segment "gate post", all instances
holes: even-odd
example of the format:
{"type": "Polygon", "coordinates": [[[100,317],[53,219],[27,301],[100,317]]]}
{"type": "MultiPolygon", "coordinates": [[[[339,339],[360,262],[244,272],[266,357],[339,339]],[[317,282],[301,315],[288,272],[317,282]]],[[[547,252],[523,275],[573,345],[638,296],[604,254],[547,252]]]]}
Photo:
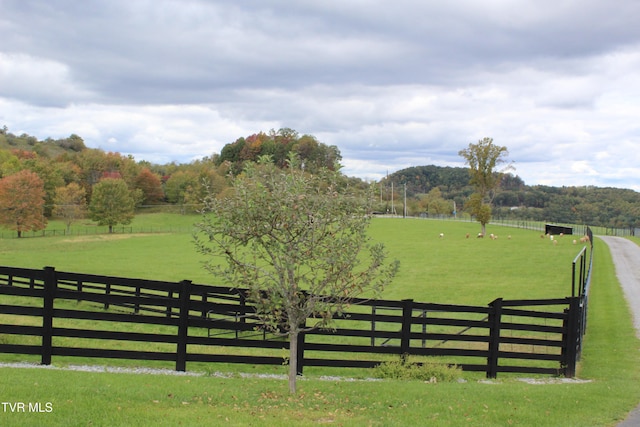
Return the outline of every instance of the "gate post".
{"type": "Polygon", "coordinates": [[[178,335],[177,344],[176,367],[176,371],[186,371],[186,369],[188,327],[189,305],[190,301],[191,285],[191,281],[185,280],[180,283],[180,301],[179,314],[178,335]]]}
{"type": "Polygon", "coordinates": [[[500,338],[501,330],[502,298],[498,298],[489,304],[492,309],[489,314],[488,320],[490,331],[488,347],[488,353],[486,377],[489,378],[497,378],[500,338]]]}
{"type": "Polygon", "coordinates": [[[50,365],[52,356],[53,317],[54,311],[54,301],[57,285],[55,269],[52,267],[44,267],[44,282],[43,305],[43,311],[42,344],[41,365],[50,365]]]}
{"type": "Polygon", "coordinates": [[[582,338],[579,330],[580,326],[579,324],[581,316],[580,309],[580,297],[571,297],[569,300],[569,308],[564,310],[567,316],[563,325],[563,342],[562,367],[565,377],[574,378],[576,373],[576,364],[578,356],[579,340],[582,338]]]}
{"type": "Polygon", "coordinates": [[[413,299],[406,299],[401,301],[403,305],[402,318],[401,341],[400,349],[402,361],[405,362],[410,350],[410,338],[412,322],[413,303],[413,299]]]}

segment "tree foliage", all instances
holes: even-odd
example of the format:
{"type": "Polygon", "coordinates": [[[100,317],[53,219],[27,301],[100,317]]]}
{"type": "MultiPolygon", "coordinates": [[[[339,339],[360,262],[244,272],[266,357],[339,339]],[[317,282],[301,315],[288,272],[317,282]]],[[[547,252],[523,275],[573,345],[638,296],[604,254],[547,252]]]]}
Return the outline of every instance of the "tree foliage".
{"type": "Polygon", "coordinates": [[[382,244],[371,244],[366,233],[369,222],[364,199],[350,193],[340,172],[322,169],[312,176],[291,164],[288,169],[279,169],[270,160],[265,164],[263,157],[262,164],[247,164],[243,174],[234,178],[232,192],[225,198],[207,197],[205,205],[205,213],[197,228],[196,243],[199,251],[211,258],[206,267],[217,277],[224,278],[231,286],[248,289],[248,299],[254,304],[258,317],[274,332],[284,331],[290,341],[289,376],[290,392],[296,392],[297,352],[298,334],[311,329],[330,326],[334,314],[342,312],[357,296],[373,297],[393,279],[398,267],[397,262],[386,263],[386,253],[382,244]]]}
{"type": "Polygon", "coordinates": [[[217,160],[218,165],[228,161],[233,165],[233,173],[241,173],[245,162],[255,162],[266,154],[276,166],[283,168],[287,166],[287,161],[292,153],[296,155],[300,161],[302,166],[306,171],[313,172],[323,168],[333,169],[342,158],[340,152],[336,146],[329,146],[318,141],[313,135],[300,135],[294,130],[287,128],[283,128],[277,131],[272,130],[268,133],[261,132],[247,137],[242,137],[231,143],[224,146],[217,160]]]}
{"type": "Polygon", "coordinates": [[[165,197],[160,177],[152,172],[149,168],[145,167],[137,174],[134,182],[135,188],[141,190],[142,194],[142,203],[146,205],[161,203],[165,197]]]}
{"type": "Polygon", "coordinates": [[[124,180],[116,178],[106,178],[94,185],[93,192],[89,208],[90,218],[98,223],[98,225],[105,225],[109,227],[109,233],[113,233],[113,226],[120,224],[129,224],[133,220],[135,213],[135,202],[136,198],[129,189],[124,180]]]}
{"type": "MultiPolygon", "coordinates": [[[[85,190],[87,202],[91,201],[93,186],[104,178],[122,178],[130,189],[141,189],[145,198],[136,200],[142,203],[166,203],[179,206],[184,211],[197,208],[205,194],[207,185],[221,195],[230,189],[229,175],[239,175],[245,166],[267,155],[278,168],[288,168],[287,160],[292,153],[299,158],[305,171],[314,173],[318,168],[332,168],[341,158],[339,150],[334,146],[325,145],[310,135],[301,135],[293,129],[283,128],[239,138],[223,147],[222,151],[186,164],[171,163],[162,165],[152,164],[144,160],[136,162],[133,157],[85,147],[81,137],[73,134],[67,138],[42,140],[26,134],[13,135],[6,126],[0,126],[0,178],[12,175],[22,170],[34,171],[44,183],[45,193],[44,216],[48,218],[52,216],[56,189],[75,182],[85,190]]],[[[394,172],[378,182],[372,208],[378,212],[402,211],[406,187],[407,215],[447,215],[454,201],[458,212],[473,212],[476,218],[502,218],[569,223],[576,223],[607,227],[628,228],[640,227],[640,192],[626,189],[585,186],[576,187],[528,186],[517,176],[510,173],[499,173],[492,176],[500,181],[499,187],[483,200],[492,204],[481,213],[472,209],[471,194],[476,191],[467,168],[428,165],[411,167],[394,172]],[[445,203],[432,204],[430,192],[438,188],[445,203]]],[[[349,186],[364,190],[369,184],[357,178],[349,178],[349,186]]]]}
{"type": "Polygon", "coordinates": [[[69,232],[71,224],[77,220],[83,218],[85,215],[87,210],[86,197],[86,191],[81,186],[74,182],[70,182],[67,186],[59,187],[56,189],[54,201],[54,215],[61,217],[66,225],[66,231],[69,232]]]}
{"type": "Polygon", "coordinates": [[[467,148],[459,151],[459,155],[465,159],[466,163],[469,167],[470,183],[475,189],[475,193],[477,197],[472,198],[470,203],[471,213],[481,223],[483,235],[486,231],[486,225],[489,221],[491,217],[491,205],[497,190],[501,182],[504,171],[496,171],[497,166],[503,163],[508,153],[507,147],[495,145],[492,138],[484,138],[476,144],[470,143],[467,148]]]}
{"type": "Polygon", "coordinates": [[[28,231],[36,231],[46,228],[47,220],[44,214],[45,192],[43,182],[36,173],[27,170],[23,170],[12,175],[0,179],[0,223],[17,232],[18,237],[21,237],[23,232],[28,231]]]}

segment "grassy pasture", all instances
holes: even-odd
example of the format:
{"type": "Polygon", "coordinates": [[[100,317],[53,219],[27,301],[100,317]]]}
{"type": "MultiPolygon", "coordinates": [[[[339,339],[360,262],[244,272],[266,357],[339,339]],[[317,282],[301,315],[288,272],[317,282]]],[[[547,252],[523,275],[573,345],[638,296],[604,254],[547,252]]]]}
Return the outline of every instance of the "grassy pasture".
{"type": "MultiPolygon", "coordinates": [[[[242,378],[236,373],[225,379],[212,376],[169,376],[75,372],[47,369],[1,368],[0,397],[3,402],[51,402],[52,413],[20,413],[0,412],[0,425],[263,425],[276,426],[329,424],[386,426],[429,425],[449,426],[466,425],[482,426],[511,425],[598,426],[615,425],[640,399],[640,378],[638,344],[605,244],[596,240],[595,266],[590,303],[589,326],[578,376],[590,383],[530,385],[506,374],[489,385],[470,375],[465,383],[428,384],[417,381],[386,381],[379,382],[322,380],[315,373],[299,383],[299,396],[289,397],[285,379],[242,378]]],[[[406,219],[374,219],[371,229],[372,239],[385,242],[391,257],[401,259],[400,274],[382,297],[442,303],[484,305],[496,298],[542,298],[570,296],[571,263],[581,246],[572,244],[572,236],[564,236],[556,246],[533,231],[489,226],[488,232],[499,235],[498,240],[476,239],[477,224],[406,219]]],[[[216,282],[203,270],[188,233],[35,238],[0,240],[0,264],[38,269],[49,264],[60,270],[167,280],[189,279],[199,283],[216,282]]],[[[172,221],[172,216],[156,214],[136,217],[136,222],[153,221],[159,225],[172,221]]],[[[104,361],[110,365],[133,366],[143,362],[104,361]]],[[[99,364],[97,360],[73,360],[72,364],[99,364]]],[[[234,371],[252,372],[251,366],[242,366],[234,371]]],[[[178,221],[196,221],[197,217],[179,217],[178,221]]],[[[219,367],[202,366],[203,370],[216,371],[219,367]]],[[[273,372],[285,371],[275,366],[273,372]]]]}
{"type": "MultiPolygon", "coordinates": [[[[550,298],[571,295],[571,262],[582,246],[572,244],[572,236],[558,237],[558,244],[554,245],[535,231],[489,225],[487,232],[500,236],[496,240],[475,238],[479,227],[476,223],[393,218],[377,218],[372,221],[370,232],[372,240],[384,242],[391,257],[401,261],[400,273],[382,297],[390,299],[412,298],[416,301],[467,304],[486,304],[496,298],[550,298]]],[[[217,284],[215,279],[201,267],[204,259],[196,252],[190,233],[161,233],[107,234],[14,239],[0,239],[0,264],[29,268],[41,268],[50,264],[58,270],[174,281],[187,279],[197,283],[217,284]]],[[[199,217],[170,214],[137,215],[131,227],[142,228],[167,229],[172,223],[185,229],[197,221],[199,217]]]]}
{"type": "MultiPolygon", "coordinates": [[[[496,240],[476,238],[478,226],[474,223],[392,218],[375,218],[370,231],[373,240],[386,242],[390,257],[401,260],[400,274],[382,297],[388,299],[411,298],[419,302],[484,305],[496,298],[517,299],[560,297],[570,295],[571,261],[579,249],[569,236],[559,239],[557,246],[537,232],[514,228],[490,227],[488,232],[499,236],[496,240]]],[[[0,240],[8,248],[1,251],[4,265],[36,268],[51,264],[61,270],[175,281],[187,279],[202,283],[216,283],[215,279],[201,268],[202,257],[195,252],[189,232],[177,233],[163,233],[95,235],[0,240]]],[[[154,214],[138,216],[132,227],[143,229],[167,229],[174,223],[185,229],[198,220],[197,216],[154,214]]],[[[119,348],[134,350],[160,350],[162,345],[141,347],[135,343],[118,343],[119,348]]],[[[315,342],[343,342],[350,338],[314,337],[315,342]]],[[[456,333],[455,327],[432,327],[431,332],[456,333]]],[[[145,331],[138,325],[123,324],[121,330],[145,331]]],[[[396,329],[398,325],[378,322],[377,329],[396,329]]],[[[79,322],[59,320],[59,326],[77,327],[79,322]]],[[[347,357],[370,359],[371,355],[354,354],[347,357]]],[[[448,358],[449,362],[463,363],[471,360],[448,358]]],[[[230,353],[246,350],[228,348],[219,352],[230,353]]],[[[233,365],[224,369],[241,370],[247,366],[233,365]]],[[[341,321],[341,327],[355,327],[348,321],[341,321]]],[[[274,367],[258,367],[262,371],[273,372],[274,367]]],[[[94,347],[104,345],[99,341],[86,344],[94,347]]],[[[368,345],[369,338],[360,338],[360,344],[368,345]]],[[[189,369],[202,369],[196,364],[190,363],[189,369]]],[[[361,375],[362,370],[355,370],[349,375],[361,375]]],[[[468,348],[476,348],[473,343],[468,343],[468,348]]],[[[312,373],[319,368],[307,368],[312,373]]],[[[471,317],[479,321],[482,316],[471,317]]],[[[108,328],[119,327],[111,323],[108,328]]],[[[170,334],[176,331],[163,331],[170,334]]]]}

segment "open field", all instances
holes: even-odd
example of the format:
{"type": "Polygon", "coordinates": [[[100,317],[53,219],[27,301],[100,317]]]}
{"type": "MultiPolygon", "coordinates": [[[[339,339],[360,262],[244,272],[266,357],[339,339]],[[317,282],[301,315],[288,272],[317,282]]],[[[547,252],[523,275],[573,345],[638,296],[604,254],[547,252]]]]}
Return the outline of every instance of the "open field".
{"type": "MultiPolygon", "coordinates": [[[[466,304],[486,304],[498,297],[509,298],[551,298],[568,296],[571,292],[571,262],[582,246],[572,244],[572,236],[559,237],[557,247],[534,231],[507,227],[489,226],[486,232],[499,235],[497,240],[475,238],[479,228],[476,223],[394,218],[375,218],[370,229],[372,240],[385,242],[390,258],[400,259],[400,273],[382,297],[390,299],[412,298],[417,301],[466,304]],[[465,239],[468,232],[472,237],[465,239]]],[[[191,233],[176,233],[99,234],[68,237],[63,236],[43,238],[0,239],[0,264],[29,268],[41,268],[50,264],[58,270],[175,281],[187,279],[197,283],[220,284],[202,268],[203,257],[196,253],[191,233]]],[[[198,216],[187,216],[167,214],[138,215],[132,226],[165,229],[172,220],[185,229],[198,220],[198,216]]]]}
{"type": "MultiPolygon", "coordinates": [[[[469,425],[480,426],[505,425],[612,426],[640,401],[640,378],[638,342],[605,245],[597,240],[588,327],[578,377],[589,382],[571,383],[527,384],[508,374],[489,384],[478,381],[478,375],[465,374],[466,383],[429,384],[416,381],[359,381],[321,380],[322,369],[311,370],[299,385],[299,396],[290,397],[285,379],[241,378],[237,373],[225,378],[213,376],[175,376],[117,373],[93,373],[48,369],[1,368],[0,399],[4,402],[36,402],[51,403],[52,413],[22,413],[0,412],[0,425],[310,425],[325,424],[348,425],[469,425]]],[[[401,260],[400,274],[383,296],[390,299],[412,298],[417,301],[484,305],[496,298],[549,298],[570,295],[571,263],[581,246],[572,244],[572,236],[564,236],[556,246],[533,231],[490,226],[487,232],[499,235],[497,240],[473,238],[479,226],[472,223],[393,219],[374,219],[370,233],[374,240],[385,242],[391,257],[401,260]]],[[[0,240],[0,264],[33,268],[51,265],[60,270],[168,280],[189,279],[199,283],[215,283],[215,279],[203,270],[188,233],[37,238],[0,240]]],[[[209,374],[224,367],[201,367],[209,374]]],[[[111,365],[132,365],[123,361],[107,361],[111,365]]],[[[251,367],[241,365],[240,370],[251,371],[251,367]]],[[[284,369],[273,368],[274,373],[284,373],[284,369]]],[[[153,217],[159,223],[170,219],[153,217]]]]}

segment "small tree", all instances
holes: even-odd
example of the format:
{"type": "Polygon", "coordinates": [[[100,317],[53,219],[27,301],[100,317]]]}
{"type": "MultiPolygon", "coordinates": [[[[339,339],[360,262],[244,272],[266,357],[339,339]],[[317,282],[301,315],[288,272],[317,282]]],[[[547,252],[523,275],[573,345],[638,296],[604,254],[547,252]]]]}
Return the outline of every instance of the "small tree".
{"type": "Polygon", "coordinates": [[[113,233],[113,226],[119,224],[130,224],[134,217],[136,199],[124,181],[119,178],[106,178],[94,185],[91,199],[89,207],[90,218],[102,226],[107,225],[109,228],[109,233],[113,233]]]}
{"type": "Polygon", "coordinates": [[[135,187],[142,191],[142,204],[155,204],[161,202],[165,197],[160,177],[152,172],[148,168],[144,167],[140,172],[135,179],[135,187]]]}
{"type": "Polygon", "coordinates": [[[507,147],[494,145],[492,138],[484,138],[476,144],[469,143],[468,148],[459,151],[459,155],[464,158],[469,166],[470,180],[470,184],[475,187],[475,196],[470,199],[469,204],[471,208],[470,212],[481,224],[482,230],[482,234],[486,234],[486,224],[491,220],[491,208],[492,202],[504,172],[515,169],[511,165],[500,171],[495,170],[498,165],[505,162],[505,157],[509,155],[507,147]]]}
{"type": "Polygon", "coordinates": [[[62,218],[66,226],[67,234],[70,230],[71,224],[85,215],[87,210],[86,201],[86,190],[76,183],[72,182],[66,186],[56,188],[53,214],[62,218]]]}
{"type": "Polygon", "coordinates": [[[307,174],[291,163],[288,170],[281,170],[269,162],[259,165],[249,163],[243,174],[233,179],[233,193],[223,199],[207,196],[202,221],[197,225],[196,244],[199,252],[211,257],[205,268],[234,286],[248,289],[248,300],[252,302],[261,321],[274,332],[289,336],[289,387],[291,394],[296,392],[298,333],[331,325],[333,314],[340,313],[358,296],[374,297],[396,275],[398,262],[385,263],[386,255],[382,244],[370,245],[366,232],[370,220],[366,213],[365,199],[350,194],[341,184],[342,174],[325,168],[314,175],[307,174]],[[368,256],[360,254],[368,248],[368,256]]]}
{"type": "Polygon", "coordinates": [[[27,170],[23,170],[0,180],[0,222],[9,228],[17,231],[17,236],[22,238],[22,232],[27,231],[35,231],[44,229],[47,225],[47,221],[44,215],[45,191],[43,182],[36,173],[27,170]]]}

